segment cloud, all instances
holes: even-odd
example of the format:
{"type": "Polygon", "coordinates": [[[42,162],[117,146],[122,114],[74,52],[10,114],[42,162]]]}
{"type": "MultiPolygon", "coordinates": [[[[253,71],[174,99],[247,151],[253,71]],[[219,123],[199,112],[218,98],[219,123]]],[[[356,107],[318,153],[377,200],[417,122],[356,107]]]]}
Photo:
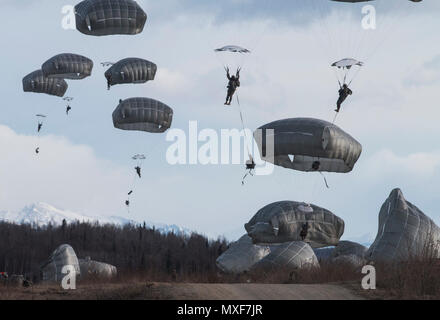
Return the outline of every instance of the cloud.
{"type": "Polygon", "coordinates": [[[408,86],[431,86],[440,83],[440,54],[430,60],[424,63],[420,66],[413,72],[412,72],[410,76],[405,79],[404,84],[408,86]]]}
{"type": "MultiPolygon", "coordinates": [[[[314,15],[313,24],[308,23],[311,11],[298,5],[310,0],[258,1],[142,0],[149,17],[144,33],[131,37],[87,37],[74,30],[61,30],[61,8],[67,2],[50,0],[16,2],[10,0],[3,23],[16,26],[1,36],[9,49],[3,52],[4,72],[9,78],[3,84],[4,95],[0,116],[5,127],[0,128],[0,146],[5,154],[0,160],[0,209],[19,209],[30,202],[43,201],[72,210],[86,210],[94,214],[126,214],[123,202],[132,178],[131,155],[139,152],[152,154],[145,171],[145,178],[138,186],[130,218],[174,223],[214,235],[237,229],[244,231],[242,225],[263,206],[273,201],[286,200],[309,201],[332,210],[347,222],[347,236],[374,232],[380,206],[393,187],[400,186],[411,200],[429,213],[437,214],[438,203],[435,178],[428,179],[431,172],[438,177],[438,165],[432,146],[438,145],[439,128],[438,85],[406,87],[402,80],[411,76],[415,65],[428,70],[436,66],[423,63],[440,49],[434,30],[438,30],[437,9],[440,1],[422,1],[423,15],[400,20],[372,59],[368,60],[353,85],[354,95],[345,102],[336,124],[363,143],[364,153],[354,171],[347,175],[328,175],[331,189],[327,190],[319,177],[284,170],[271,176],[250,178],[245,187],[241,186],[242,166],[206,167],[170,167],[163,163],[162,153],[151,151],[150,146],[167,147],[162,137],[114,130],[110,116],[119,99],[134,96],[147,96],[163,101],[175,110],[173,127],[187,130],[189,120],[198,120],[200,128],[239,128],[241,124],[237,107],[224,108],[226,79],[222,65],[215,59],[213,48],[232,42],[254,49],[242,72],[242,86],[239,93],[246,124],[251,129],[276,119],[309,116],[332,121],[337,97],[337,82],[329,65],[347,54],[343,46],[337,50],[320,41],[328,35],[314,15]],[[69,81],[69,94],[75,97],[72,114],[66,119],[62,100],[43,95],[23,94],[20,85],[22,76],[39,67],[51,55],[68,51],[86,55],[95,61],[94,75],[82,81],[69,81]],[[157,80],[143,85],[116,86],[107,92],[100,61],[116,61],[128,56],[140,56],[158,64],[157,80]],[[52,134],[41,138],[41,154],[37,159],[33,151],[39,142],[33,135],[33,114],[48,113],[50,122],[43,132],[52,134]],[[23,23],[16,24],[18,16],[23,23]]],[[[325,24],[334,30],[345,26],[331,16],[325,24]]],[[[417,5],[405,0],[395,0],[402,8],[417,5]]],[[[380,41],[364,41],[375,48],[380,41]]],[[[428,73],[424,78],[435,81],[435,75],[428,73]]],[[[387,5],[388,1],[382,0],[373,3],[387,5]]],[[[328,1],[331,6],[347,5],[328,1]]]]}
{"type": "Polygon", "coordinates": [[[398,175],[405,176],[406,179],[411,180],[415,179],[420,182],[428,178],[432,177],[432,175],[440,173],[440,151],[428,153],[426,152],[412,153],[405,155],[398,155],[393,151],[389,149],[384,149],[370,156],[366,161],[367,165],[363,168],[366,175],[370,174],[375,177],[381,177],[381,180],[388,176],[393,175],[393,176],[398,175]]]}
{"type": "Polygon", "coordinates": [[[0,126],[0,149],[3,150],[0,159],[0,181],[2,181],[0,192],[0,200],[3,209],[18,210],[26,204],[43,201],[61,207],[66,207],[72,210],[86,210],[91,213],[114,213],[115,208],[121,207],[122,199],[117,199],[124,195],[129,184],[129,172],[125,168],[115,165],[108,161],[97,158],[92,149],[84,145],[74,145],[65,138],[48,135],[40,138],[18,134],[6,126],[0,126]],[[41,154],[36,154],[34,150],[39,145],[41,154]]]}
{"type": "Polygon", "coordinates": [[[180,72],[173,71],[166,68],[160,68],[157,73],[156,80],[150,85],[154,88],[157,89],[159,93],[163,94],[174,95],[183,95],[193,89],[192,85],[194,82],[192,78],[187,75],[185,75],[180,72]]]}

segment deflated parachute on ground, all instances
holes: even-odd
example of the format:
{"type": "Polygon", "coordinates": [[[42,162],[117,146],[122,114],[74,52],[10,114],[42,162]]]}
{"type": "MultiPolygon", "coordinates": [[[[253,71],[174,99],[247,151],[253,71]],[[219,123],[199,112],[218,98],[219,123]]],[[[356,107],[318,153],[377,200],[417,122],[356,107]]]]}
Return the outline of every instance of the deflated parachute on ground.
{"type": "Polygon", "coordinates": [[[115,35],[119,34],[126,35],[134,35],[142,32],[147,19],[147,15],[139,5],[134,0],[85,0],[75,6],[76,27],[80,32],[88,35],[97,36],[115,35]]]}
{"type": "Polygon", "coordinates": [[[52,254],[49,258],[41,267],[42,281],[53,281],[60,282],[66,275],[66,273],[63,273],[63,268],[66,266],[73,266],[76,272],[76,276],[80,276],[80,271],[79,262],[77,257],[73,249],[70,245],[65,244],[58,247],[52,254]]]}
{"type": "Polygon", "coordinates": [[[244,235],[237,241],[232,243],[228,249],[220,256],[217,258],[216,263],[219,268],[224,272],[233,273],[241,273],[250,270],[252,266],[270,253],[270,248],[267,246],[261,246],[253,244],[251,239],[248,235],[244,235]]]}
{"type": "Polygon", "coordinates": [[[307,235],[304,241],[308,243],[314,248],[324,247],[337,245],[341,236],[343,235],[345,225],[343,220],[327,210],[317,206],[291,201],[274,202],[266,206],[257,212],[253,218],[244,226],[254,243],[280,243],[301,240],[301,232],[306,223],[308,227],[307,235]]]}
{"type": "Polygon", "coordinates": [[[115,85],[119,84],[138,83],[144,83],[151,80],[154,80],[157,70],[156,64],[146,60],[138,58],[127,58],[118,62],[111,67],[105,72],[105,76],[108,82],[109,87],[115,85]]]}
{"type": "Polygon", "coordinates": [[[47,61],[42,65],[42,71],[45,77],[53,78],[51,77],[59,78],[77,80],[83,79],[91,75],[93,67],[93,61],[86,57],[80,55],[69,53],[63,53],[65,54],[60,54],[53,57],[47,61]]]}
{"type": "Polygon", "coordinates": [[[79,264],[81,272],[81,278],[93,277],[104,278],[112,278],[117,276],[117,269],[115,266],[105,263],[92,260],[89,256],[84,259],[79,259],[79,264]]]}
{"type": "Polygon", "coordinates": [[[366,258],[374,261],[378,260],[397,261],[405,260],[411,257],[438,257],[440,247],[440,228],[427,216],[419,209],[405,199],[400,189],[396,189],[391,192],[389,197],[382,206],[379,215],[379,230],[376,238],[366,254],[366,258]]]}
{"type": "Polygon", "coordinates": [[[171,127],[173,116],[173,111],[170,107],[159,101],[149,98],[131,98],[120,102],[120,103],[113,113],[113,121],[114,127],[122,130],[143,131],[153,133],[163,133],[171,127]]]}
{"type": "Polygon", "coordinates": [[[63,97],[68,88],[67,82],[63,79],[55,78],[51,78],[45,77],[41,70],[38,70],[31,73],[23,78],[23,88],[24,92],[44,93],[50,95],[61,97],[63,97]]]}
{"type": "Polygon", "coordinates": [[[274,164],[285,168],[308,172],[310,171],[346,173],[352,171],[362,152],[362,148],[361,144],[348,134],[335,125],[323,120],[308,118],[293,118],[273,122],[260,127],[254,134],[260,153],[262,159],[274,164]]]}
{"type": "Polygon", "coordinates": [[[262,270],[267,272],[288,271],[293,271],[298,269],[315,267],[319,267],[319,262],[312,248],[307,243],[300,241],[293,242],[287,242],[275,247],[271,251],[271,253],[255,264],[252,270],[262,270]]]}

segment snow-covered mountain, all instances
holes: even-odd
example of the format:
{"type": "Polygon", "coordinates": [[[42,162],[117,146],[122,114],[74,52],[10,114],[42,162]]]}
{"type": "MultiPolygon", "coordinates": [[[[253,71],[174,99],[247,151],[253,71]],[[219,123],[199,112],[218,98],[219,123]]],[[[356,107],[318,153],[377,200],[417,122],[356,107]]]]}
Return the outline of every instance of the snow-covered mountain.
{"type": "MultiPolygon", "coordinates": [[[[18,212],[0,211],[0,221],[6,221],[19,224],[32,224],[40,226],[45,226],[50,223],[53,225],[61,225],[64,219],[68,223],[72,223],[77,221],[84,222],[98,222],[101,224],[113,224],[117,225],[136,224],[140,224],[140,222],[116,216],[90,216],[66,210],[62,210],[45,203],[38,203],[27,206],[18,212]]],[[[193,232],[188,229],[180,227],[176,225],[170,225],[159,223],[146,222],[147,227],[153,227],[163,233],[172,233],[189,235],[193,232]]]]}

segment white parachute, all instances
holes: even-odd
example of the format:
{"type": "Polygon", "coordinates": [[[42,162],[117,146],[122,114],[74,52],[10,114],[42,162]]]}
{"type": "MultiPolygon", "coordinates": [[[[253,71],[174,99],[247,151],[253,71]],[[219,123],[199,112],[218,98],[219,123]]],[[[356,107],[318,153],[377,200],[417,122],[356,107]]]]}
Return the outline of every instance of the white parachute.
{"type": "Polygon", "coordinates": [[[360,67],[364,66],[364,63],[355,59],[351,58],[345,58],[334,63],[330,66],[337,68],[336,74],[337,74],[338,81],[340,85],[344,84],[348,84],[349,87],[360,70],[360,67]],[[356,68],[358,70],[353,70],[356,68]]]}
{"type": "Polygon", "coordinates": [[[245,48],[239,46],[233,45],[228,45],[221,48],[215,49],[215,52],[223,52],[240,53],[251,53],[251,51],[245,48]]]}

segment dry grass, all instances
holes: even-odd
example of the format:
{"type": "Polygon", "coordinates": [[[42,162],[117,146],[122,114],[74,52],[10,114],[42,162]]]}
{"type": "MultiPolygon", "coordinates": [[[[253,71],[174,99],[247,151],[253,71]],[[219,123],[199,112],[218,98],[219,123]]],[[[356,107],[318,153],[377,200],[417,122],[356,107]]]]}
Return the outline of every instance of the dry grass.
{"type": "Polygon", "coordinates": [[[46,285],[40,284],[30,288],[23,288],[0,286],[0,300],[151,300],[164,299],[168,298],[159,291],[153,283],[139,282],[113,282],[103,281],[101,282],[96,281],[89,283],[78,283],[76,290],[64,290],[58,285],[46,285]]]}
{"type": "Polygon", "coordinates": [[[377,299],[397,299],[401,300],[418,299],[440,299],[440,259],[411,259],[407,261],[398,263],[384,263],[376,264],[377,284],[378,290],[368,292],[369,297],[377,299]]]}
{"type": "Polygon", "coordinates": [[[171,299],[174,283],[253,283],[276,284],[336,284],[345,286],[366,298],[373,299],[440,299],[440,260],[433,257],[425,257],[423,258],[411,258],[405,262],[397,263],[375,263],[377,279],[377,290],[363,291],[360,286],[363,275],[360,268],[356,268],[349,264],[338,264],[322,262],[320,268],[313,268],[293,271],[285,270],[279,270],[275,272],[252,272],[239,275],[230,275],[219,273],[206,273],[202,275],[169,275],[162,273],[155,274],[143,273],[127,273],[111,280],[91,278],[77,282],[78,289],[74,291],[66,291],[55,285],[37,284],[30,288],[19,288],[0,284],[0,300],[59,300],[63,299],[76,300],[135,300],[139,299],[156,300],[171,299]],[[161,285],[157,283],[167,283],[167,285],[161,285]]]}

